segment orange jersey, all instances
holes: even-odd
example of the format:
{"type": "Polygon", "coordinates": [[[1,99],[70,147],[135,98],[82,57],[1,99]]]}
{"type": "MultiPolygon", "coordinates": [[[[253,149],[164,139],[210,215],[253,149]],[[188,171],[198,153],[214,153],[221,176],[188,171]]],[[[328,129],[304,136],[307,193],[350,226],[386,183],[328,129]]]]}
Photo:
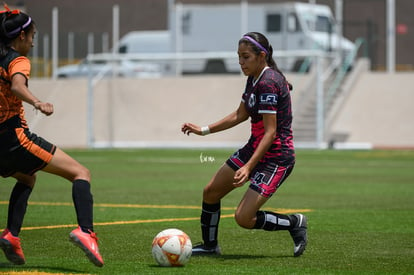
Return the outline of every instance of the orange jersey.
{"type": "Polygon", "coordinates": [[[29,79],[31,66],[28,58],[24,56],[20,56],[18,53],[11,49],[6,56],[0,59],[0,123],[2,123],[14,116],[19,115],[21,120],[24,125],[26,125],[26,122],[24,118],[24,110],[22,100],[17,97],[12,93],[11,88],[11,83],[12,77],[16,74],[20,74],[26,77],[27,81],[29,79]]]}

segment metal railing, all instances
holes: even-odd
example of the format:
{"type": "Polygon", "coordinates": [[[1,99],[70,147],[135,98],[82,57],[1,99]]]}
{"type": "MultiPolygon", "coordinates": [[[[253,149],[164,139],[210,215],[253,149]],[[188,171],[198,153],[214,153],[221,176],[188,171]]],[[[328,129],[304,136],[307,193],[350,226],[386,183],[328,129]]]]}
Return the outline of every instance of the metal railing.
{"type": "MultiPolygon", "coordinates": [[[[87,104],[88,108],[87,115],[87,138],[89,147],[95,147],[96,143],[94,133],[94,88],[105,75],[113,69],[113,73],[108,75],[112,77],[117,77],[116,70],[117,62],[124,60],[129,60],[148,61],[152,62],[159,61],[171,61],[177,63],[184,62],[190,60],[205,60],[215,58],[220,58],[233,61],[238,62],[237,55],[233,52],[212,52],[208,53],[175,53],[153,54],[94,54],[88,55],[87,60],[90,63],[103,60],[113,65],[105,66],[101,73],[94,75],[90,73],[88,77],[88,89],[87,104]]],[[[324,118],[324,81],[323,76],[325,72],[321,61],[327,57],[332,58],[332,54],[317,50],[306,50],[302,51],[277,51],[273,53],[276,60],[280,61],[281,58],[292,58],[301,57],[299,58],[309,57],[315,60],[316,78],[315,86],[316,104],[316,122],[317,134],[315,139],[314,146],[318,148],[322,148],[324,141],[324,127],[325,123],[324,118]]],[[[108,121],[108,132],[112,131],[110,123],[108,121]]],[[[114,110],[107,110],[110,113],[114,110]]],[[[179,70],[181,65],[177,65],[179,70]]],[[[115,89],[111,92],[115,93],[115,89]]],[[[110,140],[107,144],[111,144],[110,140]]]]}

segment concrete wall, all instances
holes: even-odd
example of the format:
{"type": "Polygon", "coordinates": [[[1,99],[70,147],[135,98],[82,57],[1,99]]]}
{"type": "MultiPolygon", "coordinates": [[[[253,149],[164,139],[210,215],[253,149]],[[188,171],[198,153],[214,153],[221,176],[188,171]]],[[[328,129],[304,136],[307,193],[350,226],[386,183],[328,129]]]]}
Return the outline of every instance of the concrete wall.
{"type": "MultiPolygon", "coordinates": [[[[203,125],[217,121],[238,107],[246,78],[242,76],[190,76],[192,77],[152,79],[117,79],[113,81],[101,80],[94,89],[94,135],[97,146],[110,145],[119,146],[238,146],[244,143],[249,136],[249,123],[247,122],[227,131],[203,137],[191,135],[189,137],[182,134],[180,130],[182,122],[191,122],[203,125]]],[[[414,114],[411,104],[414,102],[413,73],[401,73],[393,75],[378,73],[363,73],[357,81],[332,125],[335,132],[344,132],[349,136],[348,142],[368,142],[375,146],[414,147],[414,127],[412,121],[414,114]]],[[[55,112],[50,118],[35,112],[31,106],[26,106],[26,116],[32,131],[61,147],[86,147],[88,143],[87,102],[87,79],[53,80],[31,79],[28,87],[42,100],[52,102],[55,107],[55,112]]],[[[288,75],[295,88],[292,93],[294,112],[297,101],[308,80],[306,76],[288,75]]]]}
{"type": "Polygon", "coordinates": [[[376,73],[366,72],[361,75],[355,84],[351,92],[344,102],[344,105],[339,114],[332,127],[333,131],[345,133],[349,135],[347,141],[356,143],[363,142],[371,143],[374,147],[398,147],[403,148],[407,147],[414,148],[414,110],[413,106],[414,100],[414,73],[400,73],[391,75],[386,73],[376,73]]]}

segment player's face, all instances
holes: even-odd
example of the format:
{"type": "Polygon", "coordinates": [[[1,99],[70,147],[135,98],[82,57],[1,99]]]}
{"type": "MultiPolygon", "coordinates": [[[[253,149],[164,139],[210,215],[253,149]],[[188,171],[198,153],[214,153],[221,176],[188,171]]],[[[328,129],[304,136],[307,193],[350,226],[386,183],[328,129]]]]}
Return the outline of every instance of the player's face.
{"type": "Polygon", "coordinates": [[[262,52],[258,55],[252,50],[251,46],[246,43],[241,43],[238,48],[239,64],[243,73],[247,76],[252,76],[256,78],[258,77],[263,69],[266,65],[264,52],[262,52]]]}
{"type": "Polygon", "coordinates": [[[29,32],[22,31],[20,35],[17,39],[18,43],[16,46],[17,49],[16,49],[21,55],[26,56],[28,55],[31,49],[34,45],[33,42],[36,31],[35,27],[34,29],[33,27],[29,32]]]}

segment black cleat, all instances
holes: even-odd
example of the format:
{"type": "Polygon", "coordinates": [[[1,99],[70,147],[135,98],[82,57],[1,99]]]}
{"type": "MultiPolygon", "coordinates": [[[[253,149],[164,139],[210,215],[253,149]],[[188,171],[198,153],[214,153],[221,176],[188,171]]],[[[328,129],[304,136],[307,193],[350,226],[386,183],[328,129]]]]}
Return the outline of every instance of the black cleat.
{"type": "Polygon", "coordinates": [[[208,247],[201,243],[202,244],[195,245],[192,249],[192,254],[193,256],[202,255],[221,255],[221,250],[219,246],[220,245],[217,245],[213,247],[208,247]]]}
{"type": "Polygon", "coordinates": [[[303,254],[304,250],[306,249],[307,243],[307,217],[301,214],[294,214],[293,216],[297,217],[297,222],[293,229],[289,231],[292,238],[294,242],[294,257],[297,257],[303,254]]]}

